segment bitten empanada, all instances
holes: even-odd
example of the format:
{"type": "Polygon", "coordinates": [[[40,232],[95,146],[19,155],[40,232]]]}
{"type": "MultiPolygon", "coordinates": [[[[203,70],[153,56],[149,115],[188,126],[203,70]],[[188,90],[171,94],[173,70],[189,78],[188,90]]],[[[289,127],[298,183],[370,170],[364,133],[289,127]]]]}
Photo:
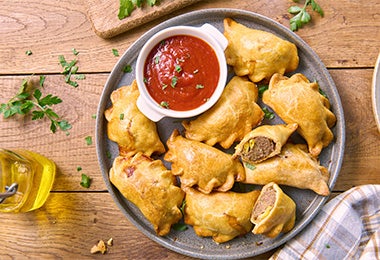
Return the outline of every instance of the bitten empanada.
{"type": "Polygon", "coordinates": [[[215,105],[209,110],[194,120],[189,122],[185,121],[182,124],[186,130],[185,135],[187,138],[199,141],[203,141],[207,144],[212,146],[219,142],[223,148],[227,149],[236,141],[241,140],[252,128],[261,123],[264,116],[262,109],[256,102],[258,98],[258,90],[255,84],[251,82],[246,78],[235,76],[228,83],[221,97],[215,105]]]}
{"type": "Polygon", "coordinates": [[[279,74],[275,74],[270,81],[268,90],[263,93],[263,102],[272,108],[275,113],[287,124],[294,123],[298,124],[297,132],[305,139],[308,145],[310,154],[316,157],[320,154],[322,148],[328,146],[333,139],[333,134],[330,128],[334,126],[336,122],[336,117],[330,110],[330,104],[327,98],[319,93],[319,87],[316,82],[310,83],[308,79],[303,75],[299,73],[288,78],[279,74]]]}
{"type": "Polygon", "coordinates": [[[236,75],[241,76],[247,75],[253,82],[259,82],[263,80],[269,81],[272,75],[276,73],[284,74],[284,73],[293,71],[298,68],[299,59],[296,45],[280,38],[271,33],[265,31],[249,28],[227,17],[224,21],[224,34],[228,41],[228,45],[225,52],[227,63],[233,67],[236,75]]]}
{"type": "Polygon", "coordinates": [[[296,204],[290,197],[285,194],[277,184],[271,182],[263,187],[259,196],[254,206],[251,217],[251,222],[255,224],[255,226],[252,232],[255,234],[262,234],[271,238],[278,236],[280,232],[284,233],[288,232],[294,227],[296,216],[296,204]]]}
{"type": "Polygon", "coordinates": [[[142,152],[150,157],[154,152],[160,154],[165,152],[165,148],[158,135],[155,123],[140,112],[136,105],[136,101],[139,95],[139,93],[136,81],[133,81],[132,86],[124,86],[112,92],[111,96],[112,106],[105,111],[105,117],[108,122],[107,127],[107,131],[109,139],[117,143],[119,147],[120,155],[127,156],[132,156],[138,152],[142,152]]]}
{"type": "Polygon", "coordinates": [[[230,191],[226,192],[213,192],[207,195],[190,188],[186,188],[185,223],[193,226],[195,232],[198,236],[205,237],[211,236],[215,242],[220,243],[226,242],[238,236],[246,234],[251,231],[253,225],[250,221],[250,218],[253,207],[260,193],[261,192],[257,190],[246,193],[238,193],[230,191]]]}
{"type": "Polygon", "coordinates": [[[243,163],[246,171],[246,178],[244,183],[264,185],[273,182],[281,185],[286,185],[302,189],[310,189],[320,195],[327,196],[330,192],[327,184],[329,177],[329,173],[327,169],[319,164],[317,160],[308,153],[307,148],[305,144],[293,144],[289,143],[284,145],[280,154],[276,156],[256,164],[243,163]]]}
{"type": "Polygon", "coordinates": [[[244,168],[241,163],[237,160],[232,159],[232,156],[206,144],[196,141],[187,139],[181,136],[177,130],[174,130],[171,136],[167,142],[168,151],[165,155],[164,159],[172,163],[171,168],[173,174],[179,176],[181,184],[181,188],[191,187],[195,186],[200,191],[207,194],[214,190],[225,191],[231,189],[235,181],[243,181],[245,176],[244,168]]]}
{"type": "Polygon", "coordinates": [[[167,235],[170,231],[171,225],[178,222],[182,218],[182,214],[180,210],[185,194],[180,188],[176,186],[176,180],[169,170],[166,169],[161,160],[153,160],[140,152],[131,157],[124,157],[120,156],[115,158],[113,165],[110,171],[110,180],[115,187],[121,192],[123,196],[138,207],[143,214],[152,224],[154,229],[158,235],[163,236],[167,235]]]}
{"type": "Polygon", "coordinates": [[[255,164],[265,160],[274,156],[280,153],[282,147],[287,141],[291,134],[297,129],[298,125],[295,123],[287,125],[265,125],[259,126],[246,135],[243,139],[235,148],[234,158],[240,156],[241,159],[246,162],[255,164]]]}

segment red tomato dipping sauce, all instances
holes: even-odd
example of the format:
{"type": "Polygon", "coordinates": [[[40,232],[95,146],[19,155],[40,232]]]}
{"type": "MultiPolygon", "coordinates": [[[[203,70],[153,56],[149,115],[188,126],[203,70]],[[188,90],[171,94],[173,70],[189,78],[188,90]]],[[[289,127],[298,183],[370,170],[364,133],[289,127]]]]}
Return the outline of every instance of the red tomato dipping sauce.
{"type": "Polygon", "coordinates": [[[154,100],[163,107],[179,111],[191,110],[196,108],[207,102],[217,87],[220,69],[216,54],[212,48],[204,41],[196,37],[187,35],[177,35],[165,39],[155,46],[149,54],[145,62],[144,71],[144,82],[149,93],[154,100]]]}

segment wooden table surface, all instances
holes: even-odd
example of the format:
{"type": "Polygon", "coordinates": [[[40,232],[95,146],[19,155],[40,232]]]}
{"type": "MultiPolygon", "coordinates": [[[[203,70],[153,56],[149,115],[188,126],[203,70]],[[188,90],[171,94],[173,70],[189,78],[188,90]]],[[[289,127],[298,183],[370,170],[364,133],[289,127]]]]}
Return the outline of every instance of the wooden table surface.
{"type": "MultiPolygon", "coordinates": [[[[146,237],[128,221],[118,208],[107,191],[98,165],[95,143],[88,145],[84,138],[88,136],[95,137],[95,115],[102,90],[108,76],[118,58],[113,55],[112,49],[117,49],[121,54],[146,31],[161,22],[187,12],[208,8],[237,8],[255,12],[271,18],[288,27],[290,15],[286,11],[294,2],[287,0],[274,1],[226,0],[216,0],[202,1],[113,38],[105,40],[95,34],[86,15],[86,6],[81,1],[65,0],[31,0],[27,1],[3,0],[0,5],[0,103],[5,102],[16,93],[23,79],[32,75],[46,75],[44,91],[62,97],[63,103],[56,106],[57,112],[69,121],[73,126],[68,137],[64,132],[50,133],[48,121],[32,121],[28,118],[6,119],[0,118],[0,147],[26,148],[42,154],[52,159],[58,167],[55,184],[49,198],[44,206],[38,210],[22,214],[0,214],[0,259],[22,259],[28,257],[42,259],[62,258],[67,259],[109,258],[116,259],[177,259],[186,258],[157,244],[146,237]],[[80,52],[77,57],[79,70],[87,79],[79,81],[79,87],[74,88],[64,83],[62,68],[58,62],[58,56],[63,55],[69,60],[73,59],[72,48],[80,52]],[[114,244],[105,255],[94,255],[89,252],[99,239],[105,241],[113,237],[114,244]],[[80,186],[81,172],[92,178],[91,188],[87,189],[80,186]],[[25,55],[26,50],[32,50],[32,55],[25,55]],[[78,166],[82,167],[82,172],[76,171],[78,166]]],[[[343,104],[346,123],[346,144],[343,165],[334,189],[334,194],[343,192],[354,186],[380,183],[380,136],[373,116],[371,102],[371,83],[375,62],[380,50],[380,1],[318,0],[325,13],[325,18],[312,14],[313,21],[296,33],[314,49],[326,66],[335,82],[343,104]]],[[[264,260],[270,253],[257,257],[264,260]]]]}

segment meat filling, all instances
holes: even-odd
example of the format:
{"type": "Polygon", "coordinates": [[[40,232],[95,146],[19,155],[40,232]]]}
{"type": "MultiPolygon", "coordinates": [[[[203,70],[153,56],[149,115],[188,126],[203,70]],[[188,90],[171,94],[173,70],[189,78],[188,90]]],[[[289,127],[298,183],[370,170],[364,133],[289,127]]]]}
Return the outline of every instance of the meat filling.
{"type": "Polygon", "coordinates": [[[247,142],[244,144],[244,148],[241,156],[243,160],[252,162],[256,162],[266,158],[267,157],[274,151],[275,147],[275,143],[270,139],[266,137],[262,136],[258,136],[251,139],[247,142]]]}
{"type": "Polygon", "coordinates": [[[256,203],[252,212],[252,218],[255,219],[256,219],[261,215],[266,212],[268,207],[273,208],[274,205],[276,200],[276,191],[272,188],[274,187],[268,187],[261,193],[259,198],[256,203]]]}

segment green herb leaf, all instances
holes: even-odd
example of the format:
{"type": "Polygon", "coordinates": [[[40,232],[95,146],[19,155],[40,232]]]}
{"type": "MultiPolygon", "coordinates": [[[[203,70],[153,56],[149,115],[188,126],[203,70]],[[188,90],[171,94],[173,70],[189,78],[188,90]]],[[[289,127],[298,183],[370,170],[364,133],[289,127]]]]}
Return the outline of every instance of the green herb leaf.
{"type": "Polygon", "coordinates": [[[30,50],[28,50],[24,53],[29,56],[32,55],[32,51],[30,50]]]}
{"type": "Polygon", "coordinates": [[[123,72],[128,73],[132,72],[132,66],[130,65],[126,65],[125,67],[124,65],[123,72]]]}
{"type": "Polygon", "coordinates": [[[136,8],[135,7],[131,0],[120,0],[119,10],[118,17],[121,20],[131,15],[132,11],[136,8]]]}
{"type": "Polygon", "coordinates": [[[78,166],[77,169],[78,172],[82,170],[82,167],[80,166],[78,166]]]}
{"type": "Polygon", "coordinates": [[[72,48],[72,51],[74,55],[78,55],[80,53],[74,48],[72,48]]]}
{"type": "Polygon", "coordinates": [[[120,120],[123,120],[124,118],[124,113],[121,113],[119,116],[120,120]]]}
{"type": "MultiPolygon", "coordinates": [[[[311,17],[307,10],[307,8],[309,5],[313,8],[311,9],[316,12],[322,17],[324,16],[324,13],[322,9],[315,0],[305,0],[304,6],[302,8],[298,6],[291,6],[288,10],[289,13],[295,15],[295,16],[290,19],[290,29],[293,31],[297,31],[298,29],[303,27],[303,26],[311,21],[311,17]]],[[[293,2],[297,2],[299,1],[295,1],[293,2]]]]}
{"type": "Polygon", "coordinates": [[[176,64],[175,67],[176,72],[178,72],[178,73],[182,71],[182,69],[180,65],[176,64]]]}
{"type": "Polygon", "coordinates": [[[40,87],[43,87],[44,85],[45,79],[46,81],[46,76],[42,75],[41,75],[39,79],[39,83],[40,87]]]}
{"type": "Polygon", "coordinates": [[[119,56],[119,53],[117,49],[112,49],[113,55],[117,57],[119,56]]]}
{"type": "MultiPolygon", "coordinates": [[[[74,87],[78,87],[79,84],[75,81],[71,80],[71,77],[72,75],[77,73],[78,71],[78,66],[76,66],[77,60],[75,59],[68,63],[64,57],[63,55],[59,55],[58,59],[63,69],[63,70],[61,73],[65,75],[65,82],[70,85],[74,87]]],[[[83,79],[86,77],[83,75],[78,77],[83,79]]],[[[76,52],[75,48],[74,50],[73,48],[73,53],[75,49],[75,53],[76,52]]]]}
{"type": "Polygon", "coordinates": [[[177,223],[176,223],[172,226],[174,230],[179,231],[184,231],[188,229],[188,226],[184,223],[179,223],[181,222],[177,223]]]}
{"type": "Polygon", "coordinates": [[[171,82],[171,87],[174,88],[175,88],[176,85],[178,81],[178,78],[175,76],[173,76],[171,82]]]}
{"type": "Polygon", "coordinates": [[[158,64],[160,60],[160,56],[158,55],[154,57],[154,63],[157,64],[158,64]]]}
{"type": "Polygon", "coordinates": [[[275,116],[273,112],[272,112],[266,107],[262,108],[262,109],[264,113],[264,117],[270,120],[274,119],[275,116]]]}
{"type": "Polygon", "coordinates": [[[92,137],[91,136],[87,136],[86,135],[85,140],[87,144],[87,145],[91,145],[92,143],[92,137]]]}
{"type": "Polygon", "coordinates": [[[81,180],[80,185],[85,188],[89,188],[91,183],[91,178],[85,174],[81,174],[81,180]]]}
{"type": "MultiPolygon", "coordinates": [[[[121,20],[131,15],[131,14],[136,8],[140,8],[143,7],[144,1],[142,0],[120,0],[118,18],[121,20]]],[[[156,0],[147,0],[144,2],[150,6],[153,6],[157,4],[159,2],[156,0]]]]}
{"type": "Polygon", "coordinates": [[[196,87],[196,89],[202,89],[205,87],[201,84],[197,84],[196,87]]]}
{"type": "Polygon", "coordinates": [[[258,88],[258,93],[260,98],[261,98],[263,94],[269,87],[268,85],[259,85],[258,88]]]}
{"type": "Polygon", "coordinates": [[[244,161],[244,165],[247,166],[245,167],[251,170],[255,170],[256,166],[252,164],[245,162],[244,161]]]}
{"type": "Polygon", "coordinates": [[[169,108],[169,106],[168,102],[164,101],[163,100],[160,104],[160,106],[164,107],[165,108],[169,108]]]}
{"type": "Polygon", "coordinates": [[[0,104],[0,114],[2,113],[5,119],[12,117],[16,114],[25,115],[31,114],[31,120],[37,120],[42,119],[46,117],[50,122],[50,128],[51,132],[55,133],[58,127],[62,130],[67,130],[71,128],[71,125],[65,120],[60,120],[59,121],[60,117],[51,107],[62,102],[60,98],[51,94],[47,94],[44,98],[41,91],[38,87],[42,87],[41,80],[40,76],[40,82],[39,86],[33,86],[25,79],[23,79],[21,86],[18,91],[17,94],[6,103],[0,104]],[[29,84],[31,88],[27,88],[29,84]]]}

